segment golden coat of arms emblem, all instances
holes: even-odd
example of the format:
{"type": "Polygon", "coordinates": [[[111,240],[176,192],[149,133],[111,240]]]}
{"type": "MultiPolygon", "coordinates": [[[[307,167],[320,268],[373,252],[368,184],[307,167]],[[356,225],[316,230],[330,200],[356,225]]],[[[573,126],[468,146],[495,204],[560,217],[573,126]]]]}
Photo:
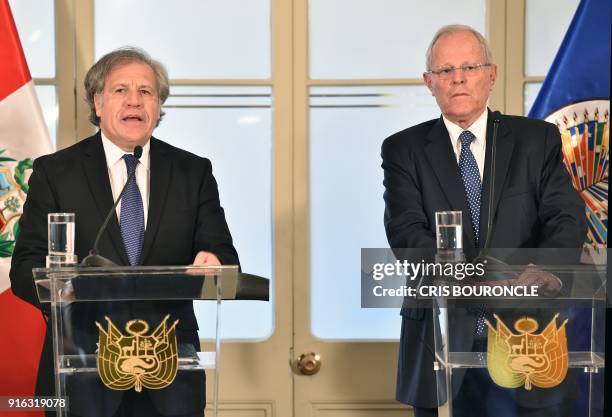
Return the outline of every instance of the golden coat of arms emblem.
{"type": "Polygon", "coordinates": [[[565,328],[567,321],[566,319],[559,328],[557,324],[558,312],[540,334],[535,333],[538,329],[538,322],[532,318],[525,317],[516,321],[514,327],[518,334],[513,333],[498,316],[494,315],[497,322],[496,329],[487,320],[488,332],[487,365],[490,376],[497,385],[506,388],[516,388],[524,385],[525,390],[531,390],[533,386],[544,388],[551,388],[557,386],[565,379],[568,368],[568,354],[565,328]]]}
{"type": "Polygon", "coordinates": [[[97,360],[98,373],[104,385],[113,390],[130,390],[133,386],[136,392],[141,392],[143,387],[150,389],[163,389],[172,383],[176,376],[178,368],[178,352],[175,332],[178,321],[177,319],[168,330],[167,323],[169,316],[168,314],[150,335],[146,335],[149,329],[148,323],[143,320],[130,320],[125,327],[128,335],[122,334],[109,318],[105,316],[108,326],[106,331],[97,321],[96,324],[100,331],[99,338],[97,360]]]}

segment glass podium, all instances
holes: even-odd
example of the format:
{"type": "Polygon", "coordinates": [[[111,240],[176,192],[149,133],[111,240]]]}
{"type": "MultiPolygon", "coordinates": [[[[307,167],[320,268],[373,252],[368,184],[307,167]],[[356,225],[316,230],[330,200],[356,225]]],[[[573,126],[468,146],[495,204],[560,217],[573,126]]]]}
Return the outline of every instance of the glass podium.
{"type": "Polygon", "coordinates": [[[575,409],[572,415],[589,417],[603,415],[604,373],[605,365],[606,265],[539,265],[536,271],[551,274],[562,282],[560,294],[546,296],[530,294],[530,288],[517,289],[516,285],[504,281],[503,277],[516,277],[532,266],[502,265],[488,268],[487,273],[498,278],[479,286],[461,282],[449,286],[445,296],[432,297],[435,359],[433,365],[436,377],[439,417],[462,417],[466,404],[460,405],[463,384],[469,378],[473,381],[482,381],[482,402],[472,405],[495,415],[494,407],[503,398],[508,409],[533,410],[563,401],[572,396],[576,400],[570,402],[575,409]]]}
{"type": "MultiPolygon", "coordinates": [[[[217,416],[220,347],[219,330],[219,308],[222,301],[246,297],[240,294],[240,286],[249,289],[256,287],[267,294],[267,280],[247,275],[239,279],[240,274],[237,266],[107,267],[75,267],[37,268],[33,270],[35,284],[41,303],[50,303],[54,357],[56,394],[69,400],[69,408],[76,411],[109,406],[120,403],[122,394],[129,390],[140,392],[147,390],[147,395],[171,398],[175,382],[194,389],[196,396],[199,382],[204,392],[204,373],[208,373],[207,383],[213,384],[213,398],[208,401],[213,416],[217,416]],[[213,351],[202,352],[194,348],[197,342],[197,324],[191,308],[192,300],[211,300],[216,302],[216,314],[213,351]],[[78,393],[88,393],[77,401],[78,393]]],[[[67,415],[67,410],[58,406],[56,410],[59,416],[67,415]]],[[[91,415],[89,410],[82,415],[91,415]]],[[[267,299],[260,296],[253,299],[267,299]]]]}

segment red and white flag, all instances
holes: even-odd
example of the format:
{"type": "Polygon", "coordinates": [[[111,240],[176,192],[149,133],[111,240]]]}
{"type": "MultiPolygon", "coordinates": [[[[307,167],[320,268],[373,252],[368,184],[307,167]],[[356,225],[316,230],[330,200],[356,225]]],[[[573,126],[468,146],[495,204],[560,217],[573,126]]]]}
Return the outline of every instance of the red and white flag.
{"type": "MultiPolygon", "coordinates": [[[[44,334],[45,322],[40,311],[13,295],[9,282],[10,259],[19,230],[19,220],[28,189],[27,182],[34,158],[54,151],[51,142],[11,12],[8,0],[0,0],[0,396],[15,395],[33,395],[44,334]]],[[[10,413],[11,416],[42,415],[30,413],[10,413]]]]}

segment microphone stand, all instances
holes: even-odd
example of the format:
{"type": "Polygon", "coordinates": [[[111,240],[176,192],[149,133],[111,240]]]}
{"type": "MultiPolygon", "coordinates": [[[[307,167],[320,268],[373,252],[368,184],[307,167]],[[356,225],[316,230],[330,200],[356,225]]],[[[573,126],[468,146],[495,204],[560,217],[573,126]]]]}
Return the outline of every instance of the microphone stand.
{"type": "Polygon", "coordinates": [[[491,144],[491,161],[489,175],[489,195],[487,211],[488,215],[487,220],[487,234],[484,246],[473,262],[486,262],[491,265],[506,265],[506,263],[488,254],[493,236],[494,228],[494,219],[496,212],[494,208],[494,193],[495,189],[494,185],[495,179],[495,174],[496,144],[499,125],[500,124],[499,113],[495,111],[493,123],[493,134],[491,144]]]}

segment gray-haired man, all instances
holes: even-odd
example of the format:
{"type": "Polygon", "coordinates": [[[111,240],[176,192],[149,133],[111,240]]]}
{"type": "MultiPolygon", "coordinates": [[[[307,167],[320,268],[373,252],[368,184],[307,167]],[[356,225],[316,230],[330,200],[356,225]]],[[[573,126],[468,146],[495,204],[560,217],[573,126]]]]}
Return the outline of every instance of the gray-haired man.
{"type": "MultiPolygon", "coordinates": [[[[40,307],[32,282],[32,267],[43,267],[47,248],[47,212],[76,212],[75,251],[80,260],[84,258],[93,244],[97,231],[128,178],[128,170],[136,169],[136,174],[99,244],[99,253],[120,265],[137,265],[238,264],[238,259],[219,199],[210,161],[174,147],[153,137],[152,133],[162,117],[161,106],[169,95],[168,77],[163,66],[136,48],[123,48],[103,56],[88,72],[85,82],[91,122],[100,128],[96,134],[68,148],[36,160],[29,184],[30,188],[21,221],[21,232],[12,258],[11,281],[14,294],[40,307]],[[138,162],[131,155],[138,144],[144,151],[138,162]]],[[[139,393],[108,390],[96,375],[80,375],[67,381],[71,415],[100,417],[121,416],[202,416],[205,404],[204,373],[180,373],[168,388],[139,393]]],[[[167,313],[178,320],[177,337],[179,344],[191,345],[199,351],[198,327],[191,302],[180,301],[172,302],[140,301],[125,305],[90,303],[78,303],[72,313],[72,326],[87,330],[77,348],[87,353],[95,353],[97,338],[96,322],[105,323],[104,316],[112,312],[115,325],[123,330],[126,321],[133,318],[144,319],[156,327],[167,313]]],[[[51,340],[48,332],[43,350],[36,395],[54,395],[51,340]]]]}
{"type": "MultiPolygon", "coordinates": [[[[490,199],[494,213],[490,248],[581,248],[585,233],[584,204],[573,188],[561,161],[561,141],[557,126],[540,121],[494,113],[487,109],[487,101],[497,79],[497,70],[485,38],[470,26],[452,25],[441,28],[434,37],[427,52],[424,80],[441,110],[442,116],[399,132],[384,140],[382,147],[385,193],[385,228],[391,248],[436,248],[435,213],[439,211],[461,210],[463,214],[463,248],[470,254],[483,247],[488,235],[488,205],[490,199]],[[494,120],[499,120],[497,143],[494,197],[489,196],[490,185],[491,147],[494,120]]],[[[397,399],[414,406],[416,417],[436,416],[438,403],[433,365],[433,313],[407,304],[403,311],[398,372],[397,399]]],[[[504,415],[511,416],[572,416],[572,410],[565,406],[567,387],[542,393],[538,390],[526,393],[494,387],[489,377],[476,371],[467,371],[455,403],[455,417],[479,417],[504,415]]],[[[555,276],[543,274],[525,274],[520,278],[551,293],[559,290],[560,282],[555,276]]],[[[477,321],[477,314],[466,314],[457,333],[463,332],[466,342],[461,348],[470,352],[477,321]]]]}

